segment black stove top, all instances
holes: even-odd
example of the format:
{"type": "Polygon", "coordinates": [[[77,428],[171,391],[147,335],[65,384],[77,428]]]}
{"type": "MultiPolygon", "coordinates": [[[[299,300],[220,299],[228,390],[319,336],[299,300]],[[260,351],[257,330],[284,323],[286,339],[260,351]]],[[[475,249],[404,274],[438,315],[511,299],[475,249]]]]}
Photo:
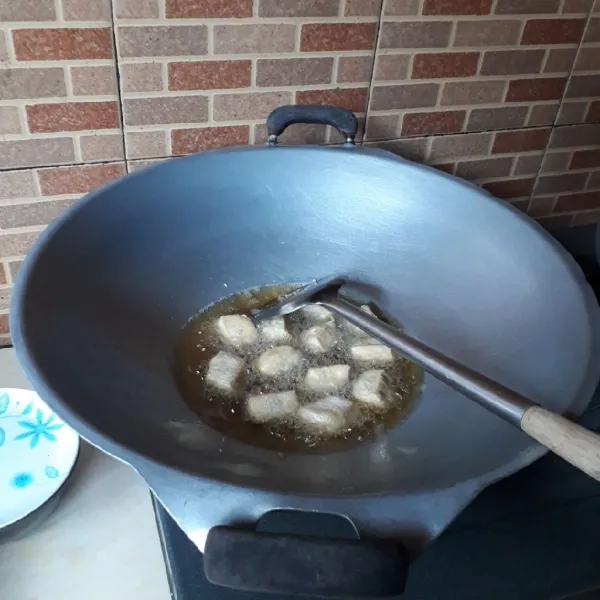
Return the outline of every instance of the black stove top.
{"type": "MultiPolygon", "coordinates": [[[[600,484],[583,474],[553,455],[548,455],[536,463],[485,490],[427,550],[411,567],[403,600],[585,600],[600,600],[600,484]]],[[[174,600],[259,600],[259,594],[240,592],[212,585],[204,578],[202,555],[161,506],[155,503],[157,520],[174,600]]],[[[600,291],[600,267],[596,259],[595,228],[579,228],[575,231],[559,232],[556,237],[576,256],[598,297],[600,291]]],[[[600,387],[579,422],[589,428],[600,432],[600,387]]],[[[265,595],[263,600],[290,600],[298,597],[265,595]]],[[[339,524],[333,516],[328,528],[333,531],[339,524]]],[[[302,519],[311,520],[311,516],[303,515],[302,519]]]]}

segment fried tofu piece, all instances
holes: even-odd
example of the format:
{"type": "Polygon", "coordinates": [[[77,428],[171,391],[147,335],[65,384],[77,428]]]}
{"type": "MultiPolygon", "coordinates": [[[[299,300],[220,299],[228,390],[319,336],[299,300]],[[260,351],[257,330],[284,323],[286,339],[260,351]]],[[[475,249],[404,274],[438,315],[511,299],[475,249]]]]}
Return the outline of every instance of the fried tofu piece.
{"type": "Polygon", "coordinates": [[[348,365],[340,364],[330,366],[309,368],[304,383],[306,389],[310,391],[329,393],[334,393],[338,392],[348,383],[350,368],[348,365]]]}
{"type": "Polygon", "coordinates": [[[275,317],[270,319],[267,319],[258,323],[258,329],[262,339],[268,342],[274,343],[285,342],[291,340],[291,335],[287,330],[285,321],[283,317],[275,317]]]}
{"type": "Polygon", "coordinates": [[[245,315],[228,315],[220,317],[217,321],[216,328],[218,333],[222,341],[227,344],[236,347],[241,347],[250,345],[257,341],[258,337],[257,329],[251,319],[245,315]]]}
{"type": "Polygon", "coordinates": [[[292,416],[298,411],[298,401],[295,391],[280,392],[250,395],[247,400],[247,413],[250,420],[260,423],[277,420],[292,416]]]}
{"type": "Polygon", "coordinates": [[[303,347],[312,354],[322,354],[332,349],[336,345],[338,338],[335,322],[331,321],[323,325],[314,326],[301,333],[300,340],[303,347]]]}
{"type": "Polygon", "coordinates": [[[260,355],[256,362],[256,366],[258,370],[263,376],[270,377],[274,377],[288,373],[300,365],[302,358],[301,353],[297,350],[290,346],[277,346],[266,351],[260,355]]]}
{"type": "Polygon", "coordinates": [[[299,422],[309,429],[319,432],[335,434],[343,430],[347,425],[345,416],[351,407],[353,402],[337,396],[326,396],[326,397],[301,407],[298,411],[297,418],[299,422]]]}
{"type": "Polygon", "coordinates": [[[370,344],[364,345],[353,346],[350,351],[351,356],[354,361],[361,363],[371,363],[378,366],[383,366],[393,361],[393,353],[390,348],[382,344],[370,344]]]}
{"type": "Polygon", "coordinates": [[[381,369],[371,369],[362,373],[353,384],[352,393],[353,398],[359,402],[369,405],[376,408],[381,408],[385,406],[386,388],[384,377],[384,371],[381,369]]]}
{"type": "Polygon", "coordinates": [[[223,351],[219,351],[214,357],[210,359],[205,381],[212,386],[222,391],[229,393],[233,392],[237,381],[244,367],[244,362],[241,358],[223,351]]]}
{"type": "Polygon", "coordinates": [[[315,322],[320,323],[325,323],[332,320],[333,316],[331,312],[326,308],[320,305],[316,304],[308,304],[301,309],[301,313],[307,318],[315,322]]]}

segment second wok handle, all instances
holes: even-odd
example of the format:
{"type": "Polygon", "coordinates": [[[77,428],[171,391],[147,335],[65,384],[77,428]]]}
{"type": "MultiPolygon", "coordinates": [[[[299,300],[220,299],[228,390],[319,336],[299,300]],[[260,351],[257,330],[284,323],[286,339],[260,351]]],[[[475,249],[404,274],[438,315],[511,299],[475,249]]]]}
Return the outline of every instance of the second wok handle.
{"type": "Polygon", "coordinates": [[[600,436],[555,413],[538,406],[534,406],[526,411],[521,421],[521,429],[537,441],[571,464],[600,482],[600,436]]]}

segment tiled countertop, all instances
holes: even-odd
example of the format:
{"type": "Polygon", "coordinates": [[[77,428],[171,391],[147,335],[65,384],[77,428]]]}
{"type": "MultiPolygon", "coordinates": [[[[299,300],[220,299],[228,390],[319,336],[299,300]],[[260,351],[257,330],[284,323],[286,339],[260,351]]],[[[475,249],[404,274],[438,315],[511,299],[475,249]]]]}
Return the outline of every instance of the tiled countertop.
{"type": "MultiPolygon", "coordinates": [[[[0,541],[0,598],[24,600],[167,600],[171,597],[149,492],[145,484],[132,469],[82,442],[79,460],[56,509],[46,520],[20,536],[0,541]]],[[[1,349],[0,354],[0,386],[30,388],[21,372],[12,349],[1,349]]]]}

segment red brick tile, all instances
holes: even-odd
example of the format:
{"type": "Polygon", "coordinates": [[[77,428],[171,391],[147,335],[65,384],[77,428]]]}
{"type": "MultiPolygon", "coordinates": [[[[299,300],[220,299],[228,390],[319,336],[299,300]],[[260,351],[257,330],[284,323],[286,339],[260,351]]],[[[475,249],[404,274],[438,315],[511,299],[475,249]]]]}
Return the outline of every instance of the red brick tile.
{"type": "Polygon", "coordinates": [[[348,16],[357,16],[378,17],[381,12],[381,7],[383,0],[346,0],[345,15],[348,16]]]}
{"type": "Polygon", "coordinates": [[[404,114],[401,134],[404,136],[437,134],[450,133],[456,133],[461,131],[463,127],[467,111],[462,110],[458,111],[446,111],[423,113],[404,114]]]}
{"type": "Polygon", "coordinates": [[[425,0],[423,11],[423,15],[486,15],[491,13],[492,0],[425,0]]]}
{"type": "Polygon", "coordinates": [[[175,155],[187,154],[230,146],[249,144],[249,127],[245,125],[243,126],[231,126],[185,129],[176,129],[171,132],[172,148],[172,154],[175,155]]]}
{"type": "MultiPolygon", "coordinates": [[[[339,59],[337,79],[338,82],[363,83],[368,83],[372,75],[373,63],[373,56],[367,56],[347,57],[341,56],[339,59]]],[[[327,60],[329,59],[304,59],[312,61],[327,60]]]]}
{"type": "Polygon", "coordinates": [[[456,53],[425,53],[415,55],[413,62],[412,77],[414,79],[445,78],[466,77],[476,75],[479,57],[479,52],[458,52],[456,53]]]}
{"type": "Polygon", "coordinates": [[[112,101],[105,102],[89,102],[30,105],[26,107],[28,125],[31,132],[40,133],[105,129],[118,128],[119,126],[117,103],[112,101]]]}
{"type": "Polygon", "coordinates": [[[543,227],[550,232],[572,226],[574,215],[552,215],[546,217],[536,218],[537,223],[543,227]]]}
{"type": "Polygon", "coordinates": [[[356,112],[365,112],[368,93],[367,88],[361,88],[343,89],[339,88],[331,90],[314,90],[298,91],[296,94],[296,102],[300,104],[332,105],[347,109],[356,112]]]}
{"type": "MultiPolygon", "coordinates": [[[[256,65],[256,84],[261,87],[293,86],[327,84],[331,82],[334,59],[330,57],[323,58],[259,59],[256,65]]],[[[368,68],[368,73],[363,74],[361,79],[353,80],[360,82],[369,82],[370,68],[368,68]]],[[[340,59],[338,79],[344,70],[340,59]]]]}
{"type": "Polygon", "coordinates": [[[590,19],[589,23],[584,39],[584,43],[596,43],[600,42],[600,18],[594,18],[596,17],[590,19]]]}
{"type": "Polygon", "coordinates": [[[108,59],[112,58],[112,42],[109,28],[81,28],[47,29],[18,29],[13,31],[13,42],[17,60],[23,61],[40,60],[71,60],[108,59]]]}
{"type": "Polygon", "coordinates": [[[121,162],[117,164],[91,165],[57,168],[52,168],[39,170],[38,174],[42,195],[52,195],[85,193],[106,183],[125,174],[124,166],[121,162]]]}
{"type": "Polygon", "coordinates": [[[509,153],[526,152],[545,149],[550,137],[551,130],[549,129],[536,129],[525,131],[509,131],[497,133],[495,139],[492,149],[492,154],[505,153],[509,153]]]}
{"type": "Polygon", "coordinates": [[[510,175],[511,169],[514,161],[513,157],[495,157],[482,159],[461,161],[457,163],[456,176],[472,181],[493,178],[505,177],[510,175]]]}
{"type": "Polygon", "coordinates": [[[572,14],[576,13],[588,15],[594,3],[594,0],[565,0],[562,10],[563,13],[568,14],[572,14]]]}
{"type": "Polygon", "coordinates": [[[523,178],[519,179],[489,182],[482,186],[493,195],[499,198],[508,199],[523,197],[530,195],[533,189],[535,182],[535,178],[523,178]]]}
{"type": "Polygon", "coordinates": [[[167,18],[243,18],[252,16],[253,4],[253,0],[166,0],[166,14],[167,18]]]}
{"type": "Polygon", "coordinates": [[[594,224],[600,221],[600,210],[596,210],[592,211],[584,212],[574,215],[573,220],[573,226],[586,225],[594,224]]]}
{"type": "Polygon", "coordinates": [[[371,23],[356,23],[352,24],[342,23],[329,23],[325,24],[307,24],[302,26],[300,45],[301,51],[313,52],[328,51],[338,51],[369,50],[373,48],[376,26],[371,23]]]}
{"type": "MultiPolygon", "coordinates": [[[[445,48],[449,46],[450,37],[452,29],[452,22],[448,21],[439,22],[435,21],[413,21],[385,22],[381,25],[380,43],[380,48],[445,48]]],[[[465,45],[471,46],[476,44],[469,43],[465,45]]]]}
{"type": "Polygon", "coordinates": [[[566,77],[556,77],[554,78],[546,78],[524,79],[514,80],[510,81],[506,97],[506,102],[521,102],[536,101],[561,100],[567,81],[566,77]]]}
{"type": "Polygon", "coordinates": [[[600,191],[594,191],[592,192],[588,192],[564,195],[561,195],[558,199],[555,209],[555,213],[570,212],[581,210],[595,209],[600,208],[600,191]]]}
{"type": "Polygon", "coordinates": [[[593,150],[588,150],[576,151],[573,155],[569,168],[570,169],[583,169],[600,167],[600,149],[595,149],[593,150]]]}
{"type": "Polygon", "coordinates": [[[258,16],[263,17],[272,18],[299,17],[333,17],[338,15],[340,0],[260,0],[258,16]]]}
{"type": "Polygon", "coordinates": [[[526,22],[521,39],[521,45],[535,45],[540,44],[544,45],[557,44],[578,44],[581,40],[585,26],[585,19],[533,19],[526,22]]]}
{"type": "Polygon", "coordinates": [[[510,15],[517,14],[554,14],[558,13],[561,0],[497,0],[495,11],[496,14],[510,15]]]}
{"type": "Polygon", "coordinates": [[[537,180],[534,190],[534,195],[543,195],[556,194],[568,192],[579,192],[584,190],[588,176],[588,172],[574,172],[570,173],[565,173],[554,175],[542,175],[537,180]]]}
{"type": "Polygon", "coordinates": [[[434,168],[448,174],[454,174],[455,164],[456,163],[442,163],[444,164],[440,164],[430,165],[434,168]]]}
{"type": "Polygon", "coordinates": [[[230,61],[173,62],[168,64],[168,90],[193,90],[245,88],[251,86],[251,60],[232,60],[230,61]]]}
{"type": "Polygon", "coordinates": [[[600,121],[600,101],[596,101],[591,103],[588,112],[586,116],[586,122],[590,123],[591,122],[595,122],[600,121]]]}
{"type": "Polygon", "coordinates": [[[545,197],[535,197],[531,198],[527,211],[530,216],[534,218],[550,215],[555,207],[556,197],[545,197]]]}

